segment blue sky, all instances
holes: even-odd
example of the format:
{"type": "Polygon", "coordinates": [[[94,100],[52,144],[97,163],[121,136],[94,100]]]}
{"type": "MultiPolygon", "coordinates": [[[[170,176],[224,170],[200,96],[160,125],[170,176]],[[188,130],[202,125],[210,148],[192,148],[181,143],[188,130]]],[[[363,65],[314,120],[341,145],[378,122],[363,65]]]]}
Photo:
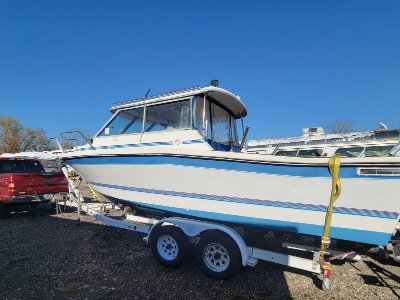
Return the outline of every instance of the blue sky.
{"type": "Polygon", "coordinates": [[[249,115],[246,122],[252,126],[250,138],[289,136],[301,134],[301,128],[320,125],[326,128],[339,119],[350,119],[358,130],[375,129],[379,120],[393,128],[400,128],[400,1],[164,1],[88,1],[26,1],[0,0],[0,115],[16,117],[27,126],[44,128],[49,136],[54,136],[63,131],[78,129],[94,133],[110,116],[108,109],[116,101],[142,96],[149,89],[153,93],[206,84],[212,79],[220,79],[220,86],[240,95],[248,107],[249,115]]]}

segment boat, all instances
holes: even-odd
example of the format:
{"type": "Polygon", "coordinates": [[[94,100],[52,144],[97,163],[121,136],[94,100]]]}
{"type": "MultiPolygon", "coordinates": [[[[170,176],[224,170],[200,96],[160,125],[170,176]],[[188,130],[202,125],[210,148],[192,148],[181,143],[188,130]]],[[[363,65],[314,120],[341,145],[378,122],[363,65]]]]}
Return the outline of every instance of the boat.
{"type": "MultiPolygon", "coordinates": [[[[302,128],[303,135],[294,137],[262,139],[256,140],[249,140],[247,144],[246,151],[249,153],[254,153],[281,156],[304,157],[330,157],[334,155],[342,157],[374,157],[389,156],[391,151],[399,144],[400,134],[400,129],[389,129],[381,122],[379,128],[374,130],[359,132],[335,133],[325,133],[322,127],[302,128]]],[[[395,152],[400,155],[398,151],[395,152]]]]}
{"type": "MultiPolygon", "coordinates": [[[[111,106],[112,116],[85,145],[61,153],[63,160],[80,174],[96,191],[105,196],[117,205],[131,207],[137,211],[160,213],[166,216],[182,216],[193,219],[206,220],[250,228],[264,229],[321,237],[323,229],[325,216],[330,197],[332,179],[329,172],[327,157],[311,158],[276,156],[247,153],[242,149],[245,136],[239,144],[237,125],[247,114],[247,109],[240,97],[215,85],[203,87],[195,87],[117,103],[111,106]]],[[[331,232],[331,238],[375,245],[387,245],[399,225],[400,197],[400,157],[342,157],[340,173],[342,184],[342,194],[335,204],[331,232]]]]}

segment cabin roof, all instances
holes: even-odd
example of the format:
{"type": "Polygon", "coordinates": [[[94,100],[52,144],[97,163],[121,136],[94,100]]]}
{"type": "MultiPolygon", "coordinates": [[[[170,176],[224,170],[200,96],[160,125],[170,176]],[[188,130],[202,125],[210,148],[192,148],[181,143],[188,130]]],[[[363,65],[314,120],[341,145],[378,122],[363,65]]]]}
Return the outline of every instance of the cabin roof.
{"type": "Polygon", "coordinates": [[[153,104],[164,101],[205,94],[211,97],[218,102],[230,110],[234,114],[236,118],[245,117],[247,114],[247,110],[244,104],[241,100],[240,97],[224,89],[218,87],[210,86],[202,87],[196,86],[194,87],[188,88],[169,92],[155,95],[128,100],[120,102],[114,103],[110,109],[111,112],[113,113],[120,109],[131,108],[145,104],[153,104]]]}

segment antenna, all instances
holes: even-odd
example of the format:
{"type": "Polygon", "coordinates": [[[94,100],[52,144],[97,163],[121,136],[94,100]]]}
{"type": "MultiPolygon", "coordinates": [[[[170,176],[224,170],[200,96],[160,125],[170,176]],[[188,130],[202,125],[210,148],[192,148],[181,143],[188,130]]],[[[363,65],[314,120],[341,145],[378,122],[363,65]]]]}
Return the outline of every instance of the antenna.
{"type": "Polygon", "coordinates": [[[148,90],[144,97],[143,96],[143,100],[145,100],[150,92],[150,89],[148,89],[148,90]]]}

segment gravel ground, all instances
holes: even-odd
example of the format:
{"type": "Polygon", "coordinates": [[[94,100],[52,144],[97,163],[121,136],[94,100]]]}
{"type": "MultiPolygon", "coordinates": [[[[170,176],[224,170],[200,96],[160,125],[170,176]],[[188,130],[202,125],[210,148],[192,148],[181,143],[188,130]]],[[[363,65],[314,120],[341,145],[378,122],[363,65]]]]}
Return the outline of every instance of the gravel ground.
{"type": "Polygon", "coordinates": [[[15,213],[10,219],[0,220],[0,299],[183,299],[318,299],[322,298],[333,299],[398,299],[400,294],[400,269],[398,265],[386,265],[370,258],[353,264],[348,263],[333,266],[330,291],[321,290],[319,278],[308,273],[261,262],[254,268],[244,268],[241,273],[229,280],[219,281],[206,277],[201,273],[192,259],[178,269],[170,269],[160,266],[142,240],[141,235],[127,231],[100,225],[85,215],[79,226],[75,220],[76,214],[71,212],[56,216],[51,210],[42,207],[27,212],[15,213]]]}

